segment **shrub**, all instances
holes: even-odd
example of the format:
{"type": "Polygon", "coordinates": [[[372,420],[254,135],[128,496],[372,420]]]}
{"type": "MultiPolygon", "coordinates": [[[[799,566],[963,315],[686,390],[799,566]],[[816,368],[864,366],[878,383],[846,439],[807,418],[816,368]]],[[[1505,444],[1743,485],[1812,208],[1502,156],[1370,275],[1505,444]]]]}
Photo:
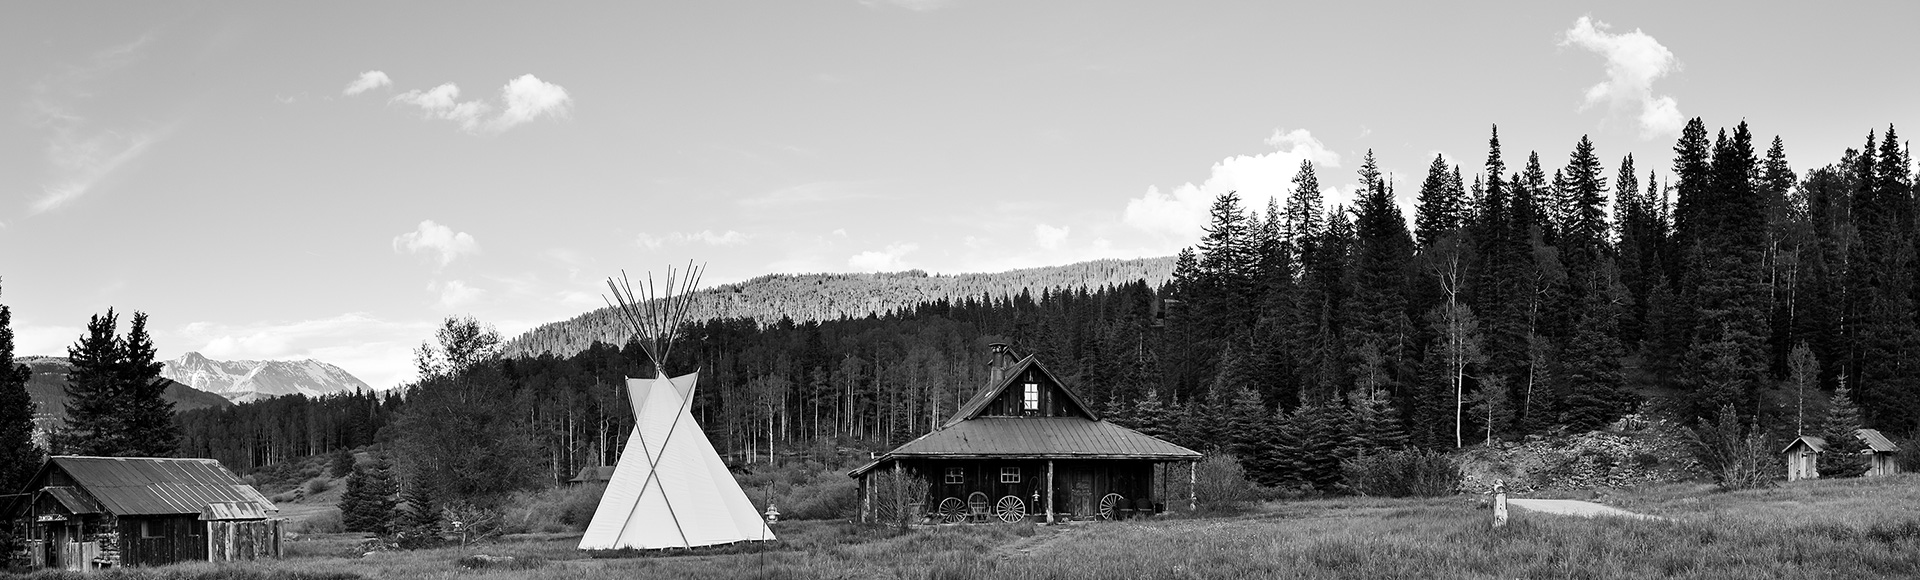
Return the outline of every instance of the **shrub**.
{"type": "Polygon", "coordinates": [[[1262,498],[1261,489],[1247,478],[1239,461],[1227,455],[1213,455],[1205,458],[1196,466],[1194,494],[1195,501],[1203,508],[1212,509],[1236,506],[1262,498]]]}
{"type": "Polygon", "coordinates": [[[1750,489],[1773,485],[1775,477],[1772,469],[1778,467],[1772,455],[1773,447],[1764,432],[1756,425],[1743,429],[1732,405],[1721,407],[1713,422],[1703,419],[1689,432],[1698,460],[1723,489],[1750,489]]]}
{"type": "Polygon", "coordinates": [[[1462,468],[1455,458],[1435,451],[1409,449],[1380,452],[1346,460],[1341,464],[1347,487],[1362,495],[1389,497],[1434,497],[1452,494],[1457,490],[1462,479],[1462,468]]]}
{"type": "Polygon", "coordinates": [[[515,493],[505,504],[502,514],[504,530],[508,533],[554,533],[584,530],[591,520],[605,489],[605,484],[587,484],[578,486],[550,488],[545,490],[515,493]]]}
{"type": "Polygon", "coordinates": [[[317,495],[331,489],[333,485],[331,481],[323,477],[315,477],[306,481],[301,488],[306,496],[317,495]]]}
{"type": "Polygon", "coordinates": [[[312,534],[325,534],[338,533],[346,531],[341,515],[338,511],[328,510],[304,520],[299,525],[297,531],[301,533],[312,534]]]}

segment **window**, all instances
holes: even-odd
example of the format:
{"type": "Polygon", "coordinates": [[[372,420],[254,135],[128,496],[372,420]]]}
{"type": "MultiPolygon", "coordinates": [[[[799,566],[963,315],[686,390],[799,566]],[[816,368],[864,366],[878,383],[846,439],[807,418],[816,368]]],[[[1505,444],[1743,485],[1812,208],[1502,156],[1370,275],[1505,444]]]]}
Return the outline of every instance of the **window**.
{"type": "Polygon", "coordinates": [[[156,525],[155,522],[148,520],[140,520],[140,537],[144,539],[151,538],[157,538],[162,537],[160,526],[156,525]]]}
{"type": "Polygon", "coordinates": [[[964,484],[964,468],[956,467],[948,467],[945,472],[944,483],[949,485],[964,484]]]}
{"type": "Polygon", "coordinates": [[[1027,411],[1038,411],[1040,408],[1040,396],[1039,385],[1035,383],[1026,383],[1024,386],[1023,409],[1027,411]]]}
{"type": "Polygon", "coordinates": [[[1017,467],[1002,467],[1000,470],[1000,483],[1007,483],[1016,484],[1021,482],[1021,468],[1017,467]]]}

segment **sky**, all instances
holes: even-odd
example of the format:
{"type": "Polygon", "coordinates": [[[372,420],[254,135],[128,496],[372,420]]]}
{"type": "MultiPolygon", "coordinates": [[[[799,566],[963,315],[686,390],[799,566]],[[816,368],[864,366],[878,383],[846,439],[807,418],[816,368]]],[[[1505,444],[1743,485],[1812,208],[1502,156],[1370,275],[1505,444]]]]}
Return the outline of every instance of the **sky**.
{"type": "Polygon", "coordinates": [[[1920,3],[1702,3],[1531,3],[997,2],[965,0],[797,0],[756,2],[615,2],[532,5],[462,2],[36,2],[9,6],[0,27],[0,302],[12,307],[20,354],[63,355],[94,313],[145,311],[163,359],[195,350],[215,359],[322,359],[382,389],[412,379],[412,352],[444,317],[469,314],[509,335],[601,306],[605,277],[704,262],[709,285],[776,273],[898,271],[987,272],[1098,259],[1167,256],[1196,241],[1214,195],[1236,189],[1255,208],[1280,195],[1302,160],[1314,161],[1330,202],[1348,201],[1360,160],[1371,149],[1408,208],[1431,159],[1442,154],[1472,175],[1485,162],[1487,133],[1497,123],[1510,168],[1537,150],[1549,172],[1588,134],[1611,172],[1624,154],[1665,175],[1679,127],[1694,116],[1716,129],[1746,120],[1762,140],[1780,135],[1797,170],[1826,165],[1889,124],[1920,131],[1920,76],[1901,66],[1920,3]]]}

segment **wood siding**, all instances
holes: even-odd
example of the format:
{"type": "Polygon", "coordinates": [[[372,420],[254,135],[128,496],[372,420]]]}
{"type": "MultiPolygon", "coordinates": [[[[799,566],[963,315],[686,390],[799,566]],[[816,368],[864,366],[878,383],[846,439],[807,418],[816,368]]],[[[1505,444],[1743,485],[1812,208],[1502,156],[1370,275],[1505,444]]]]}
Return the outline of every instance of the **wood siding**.
{"type": "Polygon", "coordinates": [[[1075,411],[1060,387],[1052,381],[1051,377],[1032,369],[1028,369],[1015,381],[986,406],[980,416],[1016,417],[1029,416],[1054,417],[1083,416],[1075,411]],[[1039,410],[1031,412],[1024,409],[1025,384],[1037,384],[1039,388],[1039,410]]]}
{"type": "Polygon", "coordinates": [[[209,535],[207,541],[209,557],[212,561],[236,561],[278,558],[282,556],[282,531],[285,520],[279,519],[264,520],[216,521],[207,523],[209,535]]]}
{"type": "MultiPolygon", "coordinates": [[[[1029,514],[1044,513],[1047,462],[1043,460],[985,460],[904,460],[908,469],[929,482],[928,510],[936,509],[943,499],[953,497],[966,501],[973,492],[986,493],[990,507],[1008,495],[1017,496],[1025,503],[1029,514]],[[1016,467],[1021,470],[1021,481],[1017,483],[1001,483],[1001,468],[1016,467]],[[961,483],[947,484],[945,475],[949,468],[961,468],[961,483]],[[1035,492],[1041,492],[1039,503],[1034,502],[1035,492]]],[[[1080,520],[1097,516],[1099,499],[1109,493],[1116,493],[1131,501],[1143,498],[1165,501],[1154,496],[1153,462],[1116,460],[1054,460],[1054,483],[1052,491],[1056,513],[1064,513],[1080,520]]]]}
{"type": "Polygon", "coordinates": [[[195,515],[123,517],[119,521],[120,561],[122,566],[155,566],[181,562],[207,560],[207,525],[195,515]],[[148,534],[156,537],[143,537],[143,522],[148,534]]]}

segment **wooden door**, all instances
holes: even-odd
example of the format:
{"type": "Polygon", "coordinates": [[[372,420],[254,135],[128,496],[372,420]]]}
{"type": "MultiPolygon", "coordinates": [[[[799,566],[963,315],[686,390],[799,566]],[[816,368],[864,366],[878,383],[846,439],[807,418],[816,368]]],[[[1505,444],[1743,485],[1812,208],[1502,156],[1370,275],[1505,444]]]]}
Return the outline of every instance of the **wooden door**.
{"type": "Polygon", "coordinates": [[[1086,470],[1073,470],[1070,475],[1069,502],[1069,509],[1075,518],[1085,518],[1092,517],[1095,512],[1093,486],[1093,474],[1086,470]]]}
{"type": "Polygon", "coordinates": [[[46,567],[54,569],[63,568],[66,563],[62,558],[63,548],[70,539],[65,522],[51,522],[44,524],[45,552],[46,567]]]}

